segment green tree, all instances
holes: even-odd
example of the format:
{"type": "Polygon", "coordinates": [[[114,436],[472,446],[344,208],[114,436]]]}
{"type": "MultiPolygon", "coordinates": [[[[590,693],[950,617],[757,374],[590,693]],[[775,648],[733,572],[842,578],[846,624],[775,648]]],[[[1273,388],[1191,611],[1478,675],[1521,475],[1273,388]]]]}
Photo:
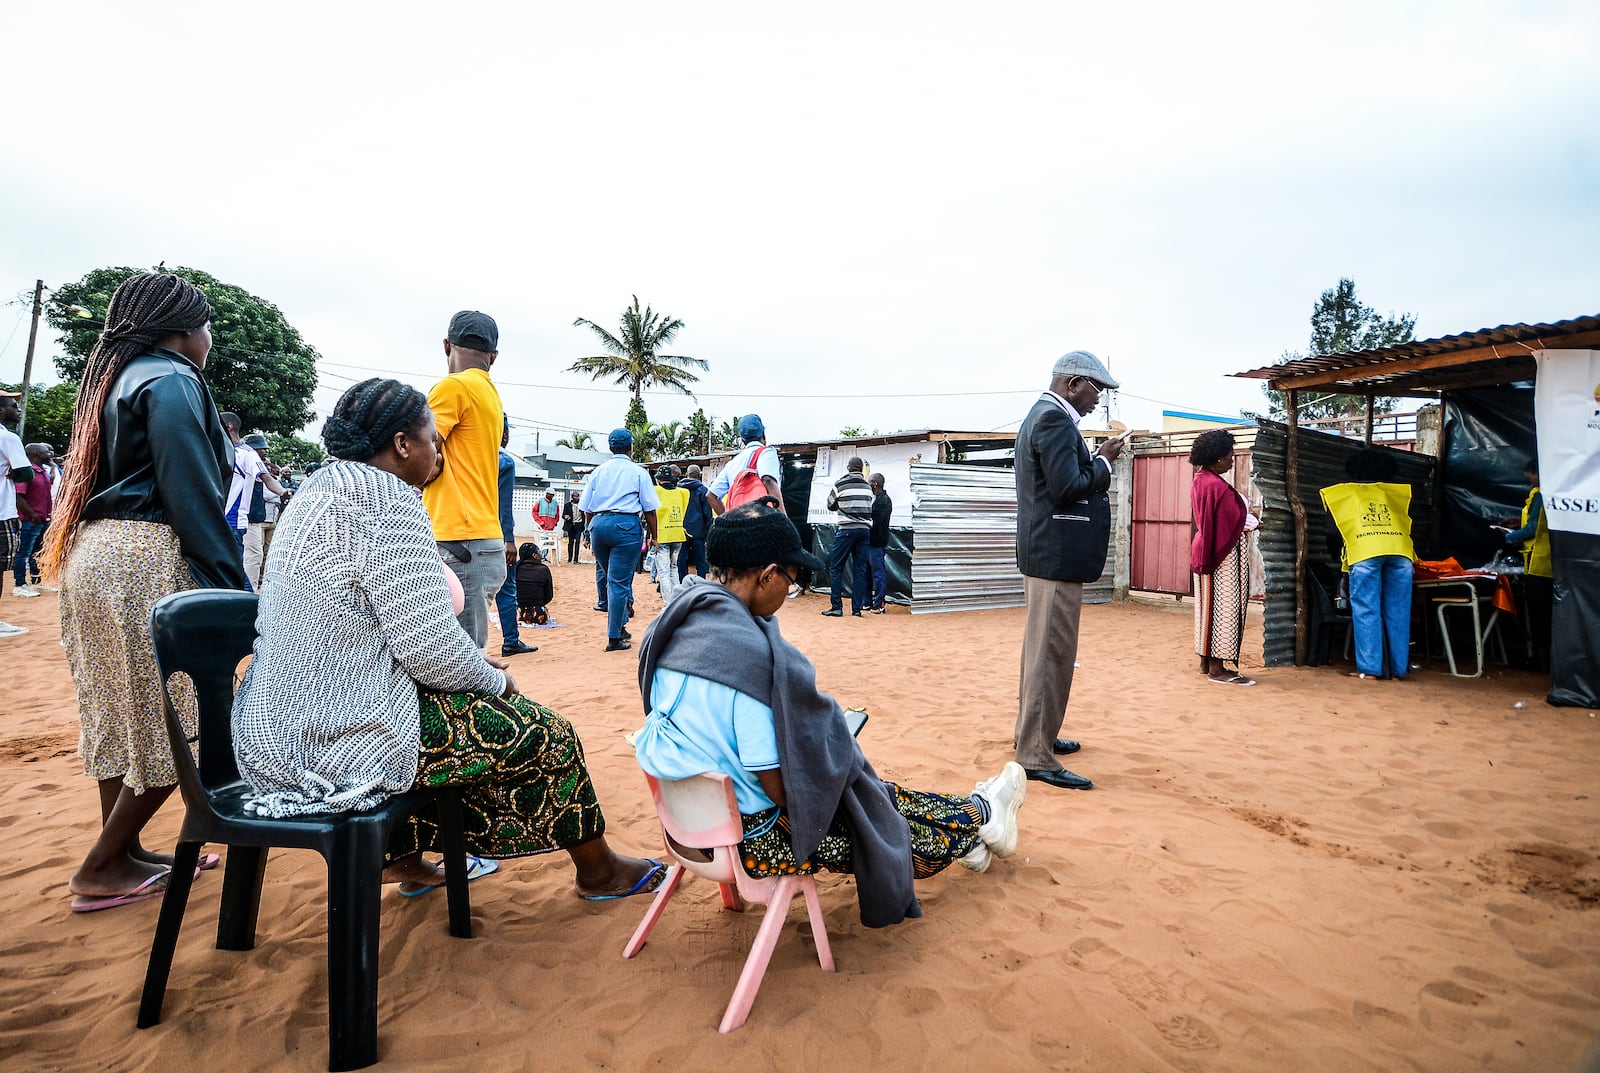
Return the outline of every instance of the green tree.
{"type": "Polygon", "coordinates": [[[687,420],[683,434],[686,447],[685,454],[708,454],[712,448],[714,432],[713,419],[707,416],[703,408],[698,408],[687,420]]]}
{"type": "MultiPolygon", "coordinates": [[[[239,287],[222,282],[202,270],[181,268],[162,269],[196,285],[211,301],[213,345],[204,374],[221,408],[239,413],[245,429],[291,435],[314,419],[310,401],[317,382],[317,351],[306,342],[275,305],[239,287]]],[[[117,267],[92,270],[79,281],[56,289],[46,307],[47,321],[58,332],[64,353],[55,359],[59,374],[68,381],[78,381],[100,331],[105,311],[118,284],[141,269],[117,267]],[[85,319],[79,310],[87,310],[92,316],[85,319]]]]}
{"type": "MultiPolygon", "coordinates": [[[[1416,315],[1412,313],[1382,315],[1359,300],[1353,279],[1341,278],[1335,287],[1324,291],[1312,311],[1308,353],[1285,352],[1278,364],[1316,356],[1349,353],[1398,345],[1413,340],[1416,315]]],[[[1307,419],[1357,415],[1365,412],[1366,396],[1336,394],[1312,398],[1299,404],[1300,417],[1307,419]]],[[[1266,389],[1272,416],[1281,418],[1287,415],[1287,392],[1266,389]]],[[[1374,408],[1376,412],[1389,412],[1397,404],[1393,398],[1376,398],[1374,408]]]]}
{"type": "Polygon", "coordinates": [[[269,456],[273,462],[281,466],[290,466],[301,467],[313,463],[321,463],[325,458],[325,453],[321,445],[301,438],[274,433],[267,433],[269,456]]]}
{"type": "Polygon", "coordinates": [[[708,370],[708,363],[702,359],[658,353],[660,349],[670,344],[684,325],[682,320],[655,313],[648,306],[641,310],[636,294],[631,305],[622,312],[618,336],[583,318],[576,318],[574,325],[591,329],[607,353],[578,359],[566,371],[590,375],[592,380],[609,379],[628,388],[637,404],[643,391],[646,387],[663,386],[693,397],[689,387],[700,379],[690,369],[708,370]]]}
{"type": "MultiPolygon", "coordinates": [[[[65,452],[70,441],[71,425],[77,390],[75,383],[62,383],[45,388],[33,383],[28,392],[26,419],[23,439],[27,442],[43,442],[51,444],[58,452],[65,452]]],[[[0,390],[21,392],[21,384],[0,384],[0,390]]]]}
{"type": "Polygon", "coordinates": [[[717,427],[715,439],[715,447],[719,449],[730,449],[737,448],[740,442],[735,422],[731,420],[724,420],[717,427]]]}
{"type": "Polygon", "coordinates": [[[575,450],[592,450],[594,446],[592,435],[587,432],[575,430],[568,436],[555,440],[555,446],[575,450]]]}

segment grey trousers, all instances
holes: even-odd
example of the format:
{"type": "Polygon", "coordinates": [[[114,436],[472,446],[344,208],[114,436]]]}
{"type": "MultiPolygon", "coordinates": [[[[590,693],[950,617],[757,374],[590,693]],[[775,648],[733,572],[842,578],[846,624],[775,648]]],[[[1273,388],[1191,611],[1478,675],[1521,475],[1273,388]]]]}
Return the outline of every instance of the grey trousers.
{"type": "Polygon", "coordinates": [[[465,598],[463,610],[457,621],[478,647],[483,648],[487,642],[489,625],[489,603],[506,580],[507,564],[502,540],[495,538],[460,542],[471,552],[471,559],[465,562],[460,560],[441,543],[439,549],[442,560],[460,581],[465,598]]]}
{"type": "Polygon", "coordinates": [[[1022,649],[1018,715],[1014,731],[1017,763],[1029,770],[1053,770],[1061,767],[1051,748],[1061,729],[1069,699],[1076,657],[1082,599],[1082,584],[1025,576],[1026,624],[1022,649]]]}

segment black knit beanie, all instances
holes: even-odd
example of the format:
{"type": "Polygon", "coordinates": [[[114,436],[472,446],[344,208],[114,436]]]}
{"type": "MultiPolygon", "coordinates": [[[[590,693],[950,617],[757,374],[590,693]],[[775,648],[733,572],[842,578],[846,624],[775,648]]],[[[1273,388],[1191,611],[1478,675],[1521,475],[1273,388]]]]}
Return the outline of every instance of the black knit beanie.
{"type": "Polygon", "coordinates": [[[806,566],[815,569],[824,569],[823,561],[803,550],[798,532],[788,516],[774,506],[770,496],[726,511],[713,524],[707,538],[706,551],[710,565],[723,569],[759,569],[773,564],[806,566]]]}

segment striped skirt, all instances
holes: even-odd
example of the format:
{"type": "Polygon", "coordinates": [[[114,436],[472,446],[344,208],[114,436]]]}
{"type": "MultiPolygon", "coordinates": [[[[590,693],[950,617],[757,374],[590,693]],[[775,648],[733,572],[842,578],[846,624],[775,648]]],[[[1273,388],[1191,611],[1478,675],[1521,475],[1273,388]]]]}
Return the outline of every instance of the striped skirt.
{"type": "Polygon", "coordinates": [[[1249,595],[1248,534],[1243,535],[1211,575],[1194,575],[1195,617],[1195,643],[1197,655],[1237,664],[1241,649],[1249,595]]]}

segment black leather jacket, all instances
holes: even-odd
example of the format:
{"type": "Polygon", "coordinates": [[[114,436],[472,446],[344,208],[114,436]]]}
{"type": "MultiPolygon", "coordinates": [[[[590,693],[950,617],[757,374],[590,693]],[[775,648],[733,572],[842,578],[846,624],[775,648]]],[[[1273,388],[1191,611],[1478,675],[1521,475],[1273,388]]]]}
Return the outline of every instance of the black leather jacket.
{"type": "Polygon", "coordinates": [[[174,529],[196,586],[248,589],[238,544],[224,517],[223,501],[230,484],[235,452],[222,427],[212,395],[194,366],[173,351],[157,348],[128,362],[113,384],[102,412],[101,456],[94,492],[85,508],[82,520],[125,519],[163,523],[174,529]]]}
{"type": "Polygon", "coordinates": [[[1040,398],[1020,427],[1016,444],[1014,467],[1017,496],[1017,561],[1020,572],[1031,577],[1073,582],[1092,582],[1101,577],[1107,557],[1110,522],[1108,491],[1111,479],[1109,468],[1094,459],[1071,416],[1050,398],[1040,398]]]}

